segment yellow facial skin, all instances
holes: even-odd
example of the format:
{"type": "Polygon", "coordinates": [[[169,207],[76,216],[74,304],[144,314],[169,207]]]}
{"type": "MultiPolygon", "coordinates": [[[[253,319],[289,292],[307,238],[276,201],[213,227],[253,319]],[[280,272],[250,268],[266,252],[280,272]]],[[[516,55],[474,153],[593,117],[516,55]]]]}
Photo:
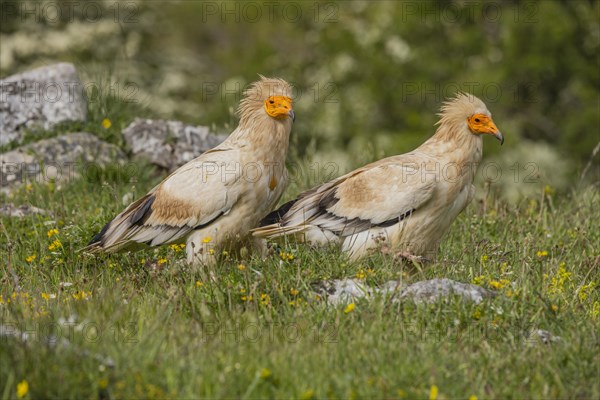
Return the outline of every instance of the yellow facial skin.
{"type": "Polygon", "coordinates": [[[473,133],[478,134],[489,134],[494,136],[503,144],[504,140],[503,136],[493,121],[490,117],[484,114],[479,113],[471,116],[467,118],[467,123],[469,128],[473,133]]]}
{"type": "Polygon", "coordinates": [[[293,120],[295,119],[295,115],[292,106],[292,99],[288,97],[284,96],[272,96],[265,100],[264,107],[268,115],[275,119],[281,120],[289,117],[293,120]]]}

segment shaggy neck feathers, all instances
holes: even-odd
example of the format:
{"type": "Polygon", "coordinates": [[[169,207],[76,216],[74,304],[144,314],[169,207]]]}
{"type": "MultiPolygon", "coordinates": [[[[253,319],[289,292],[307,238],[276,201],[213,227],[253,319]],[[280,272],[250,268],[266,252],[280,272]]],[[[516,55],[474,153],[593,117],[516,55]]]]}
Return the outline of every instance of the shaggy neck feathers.
{"type": "Polygon", "coordinates": [[[228,141],[243,145],[251,145],[263,148],[268,147],[282,150],[283,154],[287,153],[290,132],[292,125],[292,121],[289,117],[282,120],[277,120],[269,116],[266,112],[264,106],[264,102],[271,96],[282,96],[291,97],[292,87],[285,80],[273,78],[268,78],[261,76],[260,80],[254,83],[245,91],[237,112],[240,118],[239,127],[229,136],[228,141]]]}
{"type": "Polygon", "coordinates": [[[476,97],[467,93],[459,93],[456,97],[444,103],[441,108],[440,119],[437,123],[438,127],[435,134],[421,146],[423,150],[427,150],[437,153],[443,153],[447,154],[455,149],[460,156],[454,161],[461,162],[478,162],[481,160],[482,148],[482,136],[472,133],[467,124],[467,118],[473,114],[480,113],[491,116],[484,103],[476,97]]]}

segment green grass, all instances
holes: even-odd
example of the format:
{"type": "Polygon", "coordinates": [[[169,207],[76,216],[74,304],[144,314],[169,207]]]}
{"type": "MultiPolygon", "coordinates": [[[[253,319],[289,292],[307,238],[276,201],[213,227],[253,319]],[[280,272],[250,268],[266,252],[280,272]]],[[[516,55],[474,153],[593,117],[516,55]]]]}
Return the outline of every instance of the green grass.
{"type": "MultiPolygon", "coordinates": [[[[427,398],[434,384],[443,398],[598,398],[600,297],[597,285],[600,280],[599,191],[592,187],[558,197],[543,194],[516,207],[491,200],[470,206],[453,225],[441,247],[437,263],[420,269],[399,264],[381,255],[360,263],[350,263],[334,250],[313,251],[291,244],[283,249],[294,257],[282,262],[276,254],[265,260],[251,258],[226,260],[212,271],[191,272],[184,263],[184,253],[168,247],[136,253],[94,257],[77,252],[109,218],[122,208],[121,199],[134,185],[113,169],[91,179],[79,179],[58,189],[53,184],[24,186],[10,200],[17,204],[26,202],[50,211],[53,215],[1,219],[0,244],[2,253],[0,323],[30,333],[34,339],[25,344],[15,339],[0,338],[0,388],[3,398],[15,398],[17,383],[27,380],[30,398],[224,398],[427,398]],[[328,306],[311,292],[311,284],[322,279],[358,276],[373,284],[401,278],[407,283],[440,276],[464,282],[477,282],[503,294],[478,306],[453,299],[430,305],[396,304],[383,297],[357,301],[354,311],[345,314],[345,306],[328,306]],[[548,345],[526,340],[527,333],[534,328],[546,329],[562,339],[548,345]],[[52,333],[71,342],[71,346],[49,346],[43,342],[52,333]],[[112,358],[114,366],[107,365],[95,356],[112,358]],[[62,245],[53,251],[47,248],[57,239],[62,245]]],[[[141,166],[134,193],[139,196],[162,178],[141,166]]]]}
{"type": "MultiPolygon", "coordinates": [[[[27,380],[29,398],[356,398],[428,398],[435,385],[441,398],[600,398],[599,370],[600,280],[600,192],[596,186],[559,194],[544,193],[513,207],[489,197],[482,203],[474,202],[458,219],[444,239],[436,263],[422,268],[400,264],[381,254],[359,263],[348,262],[339,252],[331,249],[316,251],[290,244],[281,250],[294,256],[282,261],[277,253],[266,259],[229,257],[213,270],[190,271],[181,250],[170,247],[95,258],[77,251],[112,217],[123,208],[124,195],[141,196],[165,176],[141,162],[134,168],[113,166],[69,182],[25,184],[6,201],[37,206],[49,211],[50,215],[0,219],[0,325],[29,333],[31,341],[0,337],[0,391],[2,398],[17,398],[17,384],[27,380]],[[312,292],[313,285],[323,279],[358,277],[373,285],[400,278],[407,284],[439,276],[479,284],[502,294],[479,305],[452,299],[429,305],[399,304],[382,297],[358,301],[350,313],[345,305],[329,306],[312,292]],[[535,328],[548,330],[562,339],[549,345],[526,339],[529,332],[535,328]],[[70,343],[49,345],[46,340],[53,335],[70,343]]],[[[123,144],[120,132],[138,113],[135,105],[119,105],[119,100],[106,95],[100,103],[90,104],[87,124],[63,127],[42,134],[46,137],[85,129],[115,144],[123,144]],[[113,122],[109,130],[101,126],[104,117],[113,122]]],[[[330,171],[314,175],[306,160],[303,172],[285,194],[287,200],[330,171]]]]}

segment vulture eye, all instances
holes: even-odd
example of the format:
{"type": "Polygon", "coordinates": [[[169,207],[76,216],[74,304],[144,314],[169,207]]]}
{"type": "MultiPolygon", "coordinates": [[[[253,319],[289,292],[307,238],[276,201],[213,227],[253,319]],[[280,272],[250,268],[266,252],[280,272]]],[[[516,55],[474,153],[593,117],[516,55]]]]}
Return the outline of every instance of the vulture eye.
{"type": "Polygon", "coordinates": [[[274,104],[274,100],[270,99],[272,100],[269,100],[270,105],[271,104],[274,104]]]}
{"type": "Polygon", "coordinates": [[[480,121],[480,119],[479,118],[475,118],[475,122],[479,123],[480,121]]]}

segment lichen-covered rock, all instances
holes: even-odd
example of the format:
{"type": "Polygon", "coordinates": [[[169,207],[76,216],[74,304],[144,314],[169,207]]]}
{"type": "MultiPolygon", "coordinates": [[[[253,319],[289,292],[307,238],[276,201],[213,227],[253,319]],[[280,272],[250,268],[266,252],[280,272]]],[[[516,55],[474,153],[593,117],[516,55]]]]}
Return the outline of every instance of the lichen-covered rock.
{"type": "Polygon", "coordinates": [[[563,339],[559,336],[556,336],[549,331],[535,328],[530,330],[525,336],[526,343],[530,345],[535,345],[539,343],[546,344],[550,344],[561,341],[563,339]]]}
{"type": "Polygon", "coordinates": [[[481,302],[486,298],[494,297],[495,293],[477,285],[463,283],[444,278],[442,279],[434,279],[415,283],[402,290],[399,297],[400,300],[410,299],[416,303],[432,303],[444,298],[451,296],[459,296],[465,300],[472,301],[477,304],[481,302]]]}
{"type": "Polygon", "coordinates": [[[43,183],[52,180],[60,183],[76,177],[82,170],[89,171],[93,169],[103,168],[116,162],[122,163],[126,160],[126,156],[117,146],[107,143],[88,133],[74,133],[43,140],[22,146],[12,151],[0,154],[0,186],[4,192],[10,191],[13,186],[32,181],[43,183]]]}
{"type": "Polygon", "coordinates": [[[87,107],[82,84],[78,77],[74,65],[67,63],[59,63],[8,77],[0,81],[0,145],[21,140],[25,128],[41,128],[47,131],[59,123],[67,121],[85,121],[87,117],[87,107]]]}
{"type": "Polygon", "coordinates": [[[27,205],[16,206],[11,203],[1,205],[0,210],[0,216],[13,217],[19,218],[35,214],[44,215],[48,214],[48,212],[42,209],[33,206],[27,205]]]}
{"type": "Polygon", "coordinates": [[[187,125],[179,121],[141,119],[137,118],[123,131],[123,135],[129,148],[135,156],[141,156],[156,165],[169,170],[173,170],[193,159],[202,153],[216,146],[225,140],[226,135],[219,135],[211,134],[208,127],[187,125]]]}
{"type": "Polygon", "coordinates": [[[494,296],[493,292],[476,285],[463,283],[443,278],[417,282],[404,288],[401,281],[389,281],[379,287],[370,287],[360,280],[352,279],[333,280],[320,282],[315,285],[315,292],[322,298],[326,299],[328,303],[333,304],[347,303],[356,299],[368,297],[378,294],[394,296],[394,301],[401,301],[410,300],[416,303],[431,303],[452,296],[458,296],[465,300],[474,302],[478,304],[486,298],[494,296]]]}
{"type": "Polygon", "coordinates": [[[356,279],[342,279],[340,280],[322,281],[313,286],[314,291],[322,298],[326,299],[328,303],[336,305],[335,304],[347,303],[359,298],[367,297],[373,294],[377,289],[366,286],[364,282],[356,279]]]}

